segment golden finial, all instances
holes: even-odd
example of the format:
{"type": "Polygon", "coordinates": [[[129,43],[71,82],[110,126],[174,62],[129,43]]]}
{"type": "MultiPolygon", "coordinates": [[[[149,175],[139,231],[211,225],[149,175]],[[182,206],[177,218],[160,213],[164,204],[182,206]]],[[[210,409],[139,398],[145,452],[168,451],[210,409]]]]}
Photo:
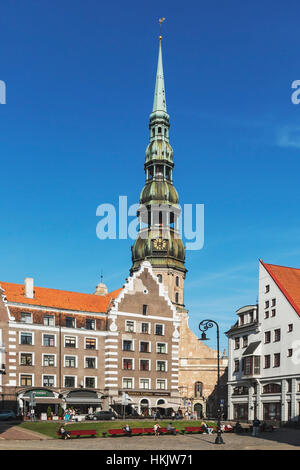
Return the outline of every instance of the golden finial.
{"type": "Polygon", "coordinates": [[[160,29],[160,34],[159,39],[161,42],[162,38],[161,32],[162,30],[162,24],[164,20],[165,22],[165,18],[163,17],[159,19],[160,29]]]}

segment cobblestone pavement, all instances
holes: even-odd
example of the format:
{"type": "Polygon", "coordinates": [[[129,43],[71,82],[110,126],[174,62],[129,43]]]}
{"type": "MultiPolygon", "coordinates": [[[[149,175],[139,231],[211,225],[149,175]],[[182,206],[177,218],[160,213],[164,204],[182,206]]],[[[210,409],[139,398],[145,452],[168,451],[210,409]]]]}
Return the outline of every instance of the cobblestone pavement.
{"type": "Polygon", "coordinates": [[[0,450],[114,450],[150,450],[154,452],[158,450],[250,450],[300,450],[300,430],[283,429],[277,430],[273,433],[262,433],[259,437],[255,437],[245,434],[241,435],[233,434],[222,434],[225,444],[215,445],[215,435],[188,435],[166,436],[154,437],[156,436],[139,436],[115,438],[85,438],[73,439],[65,441],[60,439],[51,439],[37,433],[35,433],[15,427],[11,427],[10,429],[2,433],[0,427],[0,450]]]}

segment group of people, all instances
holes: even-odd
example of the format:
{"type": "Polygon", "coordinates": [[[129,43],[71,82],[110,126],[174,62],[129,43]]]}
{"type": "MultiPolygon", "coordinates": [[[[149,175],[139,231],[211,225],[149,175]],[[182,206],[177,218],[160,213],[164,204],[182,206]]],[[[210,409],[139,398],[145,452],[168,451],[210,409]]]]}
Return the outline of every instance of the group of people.
{"type": "MultiPolygon", "coordinates": [[[[158,422],[157,424],[157,421],[153,428],[154,434],[155,436],[159,436],[161,433],[161,428],[158,422]]],[[[126,424],[123,428],[124,433],[130,437],[132,436],[132,431],[130,426],[128,425],[130,424],[126,424]]],[[[174,435],[178,434],[176,429],[172,424],[173,423],[169,423],[166,429],[174,435]]]]}

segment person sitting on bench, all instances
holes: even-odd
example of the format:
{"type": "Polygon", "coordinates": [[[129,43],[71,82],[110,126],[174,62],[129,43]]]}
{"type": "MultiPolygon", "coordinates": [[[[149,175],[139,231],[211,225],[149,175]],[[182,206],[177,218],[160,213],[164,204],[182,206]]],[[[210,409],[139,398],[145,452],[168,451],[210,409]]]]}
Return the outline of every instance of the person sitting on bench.
{"type": "Polygon", "coordinates": [[[153,428],[155,436],[159,436],[160,434],[160,429],[161,429],[158,423],[157,422],[154,426],[154,428],[153,428]]]}
{"type": "Polygon", "coordinates": [[[205,430],[203,431],[208,434],[212,434],[212,428],[208,427],[206,423],[204,421],[201,423],[201,427],[205,430]]]}
{"type": "Polygon", "coordinates": [[[132,431],[129,425],[127,423],[126,426],[123,427],[123,430],[126,434],[127,435],[131,437],[132,435],[132,431]]]}
{"type": "Polygon", "coordinates": [[[172,423],[169,423],[167,427],[167,431],[169,431],[174,435],[178,434],[177,433],[176,429],[173,425],[172,427],[172,423]]]}
{"type": "Polygon", "coordinates": [[[68,439],[70,438],[70,434],[66,431],[63,425],[61,425],[59,429],[59,432],[62,438],[64,439],[68,439]]]}

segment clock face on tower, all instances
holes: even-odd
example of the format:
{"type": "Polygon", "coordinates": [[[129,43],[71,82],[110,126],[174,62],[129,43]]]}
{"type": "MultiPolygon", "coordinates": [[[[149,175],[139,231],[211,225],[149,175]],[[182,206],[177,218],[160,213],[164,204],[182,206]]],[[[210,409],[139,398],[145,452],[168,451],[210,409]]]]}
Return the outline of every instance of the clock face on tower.
{"type": "Polygon", "coordinates": [[[153,245],[156,250],[166,250],[167,246],[167,240],[163,240],[162,238],[158,238],[153,241],[153,245]]]}

